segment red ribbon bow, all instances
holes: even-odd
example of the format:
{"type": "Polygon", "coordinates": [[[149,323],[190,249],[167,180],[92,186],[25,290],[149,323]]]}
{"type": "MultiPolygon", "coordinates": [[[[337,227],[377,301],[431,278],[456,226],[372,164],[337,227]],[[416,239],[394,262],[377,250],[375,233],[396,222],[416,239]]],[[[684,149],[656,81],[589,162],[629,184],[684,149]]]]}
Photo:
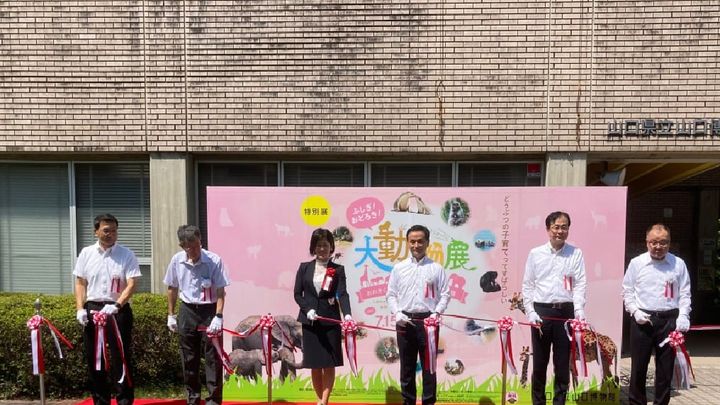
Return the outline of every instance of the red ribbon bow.
{"type": "Polygon", "coordinates": [[[424,319],[424,328],[426,336],[426,340],[425,363],[428,370],[431,374],[435,374],[437,365],[437,358],[439,334],[440,320],[436,317],[432,316],[424,319]]]}
{"type": "Polygon", "coordinates": [[[685,346],[685,339],[683,333],[679,331],[672,331],[664,341],[660,344],[660,348],[668,342],[675,352],[675,360],[673,377],[675,385],[679,389],[689,389],[691,384],[691,378],[695,378],[691,363],[690,357],[685,346]]]}
{"type": "Polygon", "coordinates": [[[502,355],[511,372],[516,375],[517,372],[512,353],[512,348],[511,331],[514,325],[513,319],[509,316],[504,316],[497,321],[498,328],[500,331],[500,339],[502,355]]]}
{"type": "Polygon", "coordinates": [[[51,322],[40,315],[36,314],[29,319],[26,324],[30,331],[31,335],[32,360],[33,366],[33,375],[44,374],[44,358],[41,337],[41,327],[44,322],[49,328],[55,344],[59,356],[62,360],[63,355],[60,343],[60,339],[69,349],[73,349],[73,345],[68,340],[51,322]]]}
{"type": "Polygon", "coordinates": [[[588,377],[588,369],[586,364],[585,341],[584,337],[586,332],[590,330],[589,324],[585,320],[577,319],[568,320],[572,332],[570,336],[571,344],[571,361],[575,374],[578,375],[576,360],[578,360],[580,364],[580,368],[583,377],[588,377]],[[577,350],[573,349],[573,345],[577,350]],[[576,352],[578,358],[576,359],[576,352]]]}
{"type": "Polygon", "coordinates": [[[132,382],[130,377],[129,368],[125,356],[123,344],[118,325],[114,316],[108,316],[108,314],[98,311],[92,311],[93,322],[95,325],[95,370],[102,370],[102,364],[104,360],[106,370],[109,370],[109,359],[106,346],[107,334],[106,326],[109,322],[113,328],[117,346],[119,350],[120,356],[123,366],[123,372],[117,383],[124,383],[126,376],[128,386],[132,386],[132,382]]]}

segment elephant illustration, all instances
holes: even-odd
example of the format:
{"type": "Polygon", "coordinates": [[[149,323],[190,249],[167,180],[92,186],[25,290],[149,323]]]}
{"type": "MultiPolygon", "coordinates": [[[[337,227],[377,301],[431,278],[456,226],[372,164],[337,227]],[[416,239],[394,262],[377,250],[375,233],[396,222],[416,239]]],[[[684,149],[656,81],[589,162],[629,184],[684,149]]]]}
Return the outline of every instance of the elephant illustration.
{"type": "MultiPolygon", "coordinates": [[[[292,381],[296,376],[296,369],[302,368],[302,364],[296,362],[293,347],[302,348],[302,326],[293,316],[287,315],[278,315],[273,317],[277,323],[272,330],[272,345],[273,351],[277,352],[278,359],[273,361],[280,361],[281,365],[279,374],[280,380],[284,382],[285,378],[289,376],[292,381]]],[[[250,351],[262,349],[262,340],[260,332],[256,331],[251,335],[245,338],[241,338],[236,336],[232,338],[232,347],[233,351],[238,350],[250,351]]],[[[238,333],[246,331],[257,323],[260,318],[260,315],[252,315],[240,321],[235,329],[238,333]]]]}
{"type": "MultiPolygon", "coordinates": [[[[248,350],[248,351],[237,349],[228,354],[230,360],[229,362],[236,375],[241,376],[249,380],[257,381],[258,376],[262,376],[262,370],[265,363],[262,349],[248,350]]],[[[272,351],[272,361],[275,362],[279,359],[277,351],[272,351]]]]}

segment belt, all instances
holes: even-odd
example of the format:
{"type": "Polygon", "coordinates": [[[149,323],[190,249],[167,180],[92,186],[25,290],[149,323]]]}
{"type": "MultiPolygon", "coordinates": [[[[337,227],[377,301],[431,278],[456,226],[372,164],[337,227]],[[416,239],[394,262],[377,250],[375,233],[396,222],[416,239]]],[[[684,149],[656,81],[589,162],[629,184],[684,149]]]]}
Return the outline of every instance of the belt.
{"type": "Polygon", "coordinates": [[[189,308],[194,309],[201,309],[214,308],[216,307],[216,303],[203,303],[199,304],[193,303],[187,303],[181,300],[181,304],[189,308]]]}
{"type": "Polygon", "coordinates": [[[660,318],[676,318],[679,314],[679,309],[675,309],[659,311],[655,311],[643,309],[641,308],[640,310],[648,314],[653,317],[660,318]]]}
{"type": "Polygon", "coordinates": [[[87,304],[96,305],[96,306],[101,305],[113,304],[113,305],[117,302],[113,301],[87,301],[87,304]]]}
{"type": "Polygon", "coordinates": [[[402,313],[412,320],[422,320],[427,318],[432,314],[429,311],[425,312],[412,313],[410,312],[402,311],[402,313]]]}
{"type": "Polygon", "coordinates": [[[573,308],[574,304],[573,302],[567,302],[547,303],[543,303],[535,302],[534,305],[535,305],[542,308],[563,309],[568,309],[573,308]]]}

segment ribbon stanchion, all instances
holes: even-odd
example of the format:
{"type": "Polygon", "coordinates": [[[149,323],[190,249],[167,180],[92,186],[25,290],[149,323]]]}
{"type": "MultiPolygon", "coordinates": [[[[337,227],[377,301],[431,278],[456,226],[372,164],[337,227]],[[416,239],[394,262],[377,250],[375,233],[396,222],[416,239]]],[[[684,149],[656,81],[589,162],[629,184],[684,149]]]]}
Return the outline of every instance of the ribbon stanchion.
{"type": "Polygon", "coordinates": [[[675,352],[675,361],[673,379],[675,386],[679,389],[690,389],[691,383],[695,378],[691,363],[690,357],[685,346],[685,341],[683,333],[678,331],[672,331],[665,340],[659,344],[659,348],[669,343],[675,352]]]}

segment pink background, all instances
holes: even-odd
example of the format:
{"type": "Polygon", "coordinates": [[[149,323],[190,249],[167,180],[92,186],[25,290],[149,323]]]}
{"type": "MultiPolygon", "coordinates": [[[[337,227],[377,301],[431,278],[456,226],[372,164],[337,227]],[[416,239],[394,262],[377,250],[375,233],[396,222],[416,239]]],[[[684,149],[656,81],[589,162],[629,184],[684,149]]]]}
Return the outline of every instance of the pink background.
{"type": "MultiPolygon", "coordinates": [[[[468,263],[463,267],[476,269],[445,270],[455,281],[464,282],[463,288],[455,288],[447,313],[493,319],[507,315],[525,322],[525,316],[517,310],[510,312],[507,298],[520,291],[527,253],[532,247],[548,242],[544,221],[549,212],[559,210],[568,212],[572,220],[569,242],[581,248],[584,253],[588,283],[586,316],[597,331],[611,337],[618,347],[621,341],[622,305],[620,292],[624,265],[626,187],[569,188],[542,187],[534,188],[301,188],[232,187],[208,187],[208,247],[223,257],[233,283],[227,288],[226,325],[233,328],[246,316],[265,313],[298,315],[292,292],[296,272],[300,262],[312,259],[308,251],[310,235],[315,226],[306,225],[300,212],[303,199],[313,195],[322,196],[330,202],[331,216],[322,227],[332,230],[341,225],[349,228],[353,237],[353,243],[337,242],[335,250],[343,255],[337,261],[345,266],[353,315],[358,322],[393,327],[384,297],[376,295],[384,286],[368,287],[368,283],[383,281],[389,274],[368,261],[355,268],[364,255],[354,250],[365,246],[365,236],[371,236],[371,246],[377,248],[378,241],[373,239],[386,221],[391,221],[390,232],[404,235],[408,227],[417,223],[425,225],[431,230],[431,243],[438,242],[447,257],[447,246],[453,239],[468,243],[468,263]],[[442,219],[441,212],[446,201],[457,196],[468,204],[467,222],[459,226],[452,226],[442,219]],[[409,190],[421,198],[431,211],[430,215],[392,211],[397,196],[409,190]],[[503,239],[507,239],[507,281],[502,292],[484,293],[479,285],[480,277],[488,270],[498,271],[497,282],[502,284],[504,258],[503,239]],[[366,198],[375,203],[368,215],[384,214],[382,220],[368,216],[354,219],[365,228],[352,227],[347,216],[353,203],[366,198]],[[480,230],[488,230],[495,235],[495,246],[487,251],[475,248],[474,237],[480,230]],[[361,290],[366,298],[361,303],[358,294],[361,290]],[[457,298],[467,293],[464,304],[457,298]],[[507,238],[501,234],[507,223],[507,238]],[[367,223],[376,223],[367,229],[367,223]]],[[[474,376],[477,383],[500,371],[499,337],[492,333],[474,337],[463,334],[465,320],[445,317],[441,337],[443,352],[438,359],[438,381],[457,381],[474,376]],[[458,357],[464,364],[465,372],[455,376],[448,374],[443,367],[445,360],[458,357]]],[[[366,376],[382,368],[397,378],[400,363],[385,364],[374,355],[375,346],[381,338],[395,333],[370,330],[366,338],[358,341],[359,365],[366,376]]],[[[518,355],[522,345],[529,345],[530,333],[527,327],[517,326],[512,330],[515,362],[519,369],[518,355]]],[[[592,374],[600,378],[600,367],[595,362],[589,367],[592,374]]],[[[338,374],[350,374],[347,363],[338,374]]],[[[384,265],[391,266],[394,261],[380,260],[384,265]]]]}

